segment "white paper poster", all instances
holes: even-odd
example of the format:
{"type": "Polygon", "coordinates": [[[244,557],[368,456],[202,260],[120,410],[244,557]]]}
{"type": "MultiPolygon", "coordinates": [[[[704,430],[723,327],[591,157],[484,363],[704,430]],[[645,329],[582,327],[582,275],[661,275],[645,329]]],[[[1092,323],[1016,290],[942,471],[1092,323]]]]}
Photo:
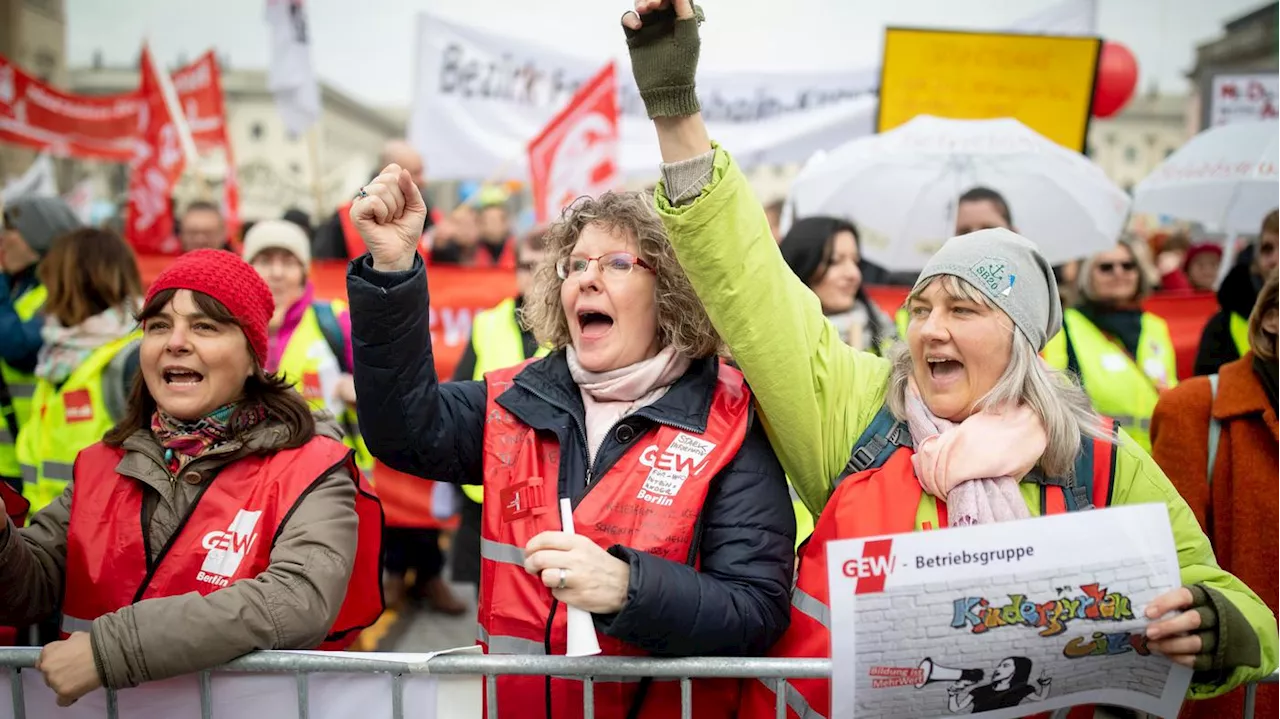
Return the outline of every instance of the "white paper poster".
{"type": "Polygon", "coordinates": [[[1280,116],[1280,104],[1277,99],[1277,93],[1280,88],[1280,75],[1274,72],[1253,74],[1223,74],[1212,77],[1208,127],[1213,127],[1235,122],[1274,119],[1280,116]]]}
{"type": "MultiPolygon", "coordinates": [[[[324,672],[307,674],[307,716],[311,719],[392,719],[393,674],[324,672]]],[[[210,682],[215,717],[269,717],[281,719],[299,718],[297,680],[292,673],[254,673],[214,672],[210,682]]],[[[474,719],[482,714],[482,680],[480,676],[411,674],[402,675],[404,719],[474,719]]],[[[198,676],[190,675],[145,684],[118,692],[117,706],[120,719],[162,717],[202,717],[198,676]]],[[[100,719],[107,716],[106,693],[100,689],[87,695],[69,708],[58,708],[55,694],[46,686],[40,673],[33,670],[22,670],[22,695],[26,719],[100,719]]],[[[442,652],[430,654],[355,653],[331,654],[339,659],[380,660],[399,663],[422,663],[442,652]]],[[[0,669],[0,719],[12,719],[15,715],[10,670],[0,669]]],[[[448,652],[479,652],[479,647],[466,647],[448,652]]],[[[292,654],[314,654],[318,652],[288,652],[292,654]]]]}
{"type": "Polygon", "coordinates": [[[1130,707],[1163,717],[1175,717],[1191,679],[1191,670],[1147,651],[1144,639],[1145,607],[1157,596],[1180,585],[1176,552],[1165,506],[1152,503],[1011,522],[874,538],[832,541],[827,547],[833,657],[832,719],[916,719],[967,714],[1006,719],[1083,704],[1098,703],[1130,707]]]}

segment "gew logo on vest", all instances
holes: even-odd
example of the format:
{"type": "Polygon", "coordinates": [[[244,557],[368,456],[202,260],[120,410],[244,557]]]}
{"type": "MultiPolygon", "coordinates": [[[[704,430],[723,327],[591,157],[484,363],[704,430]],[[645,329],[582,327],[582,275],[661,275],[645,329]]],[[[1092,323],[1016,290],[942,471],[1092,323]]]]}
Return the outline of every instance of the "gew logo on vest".
{"type": "Polygon", "coordinates": [[[202,540],[202,545],[208,552],[196,579],[222,588],[229,585],[229,579],[237,573],[246,553],[253,547],[257,537],[255,529],[262,513],[261,511],[248,511],[240,509],[226,531],[214,531],[205,535],[202,540]]]}
{"type": "Polygon", "coordinates": [[[650,445],[643,450],[640,459],[641,464],[651,469],[636,498],[660,506],[669,506],[673,504],[673,499],[688,477],[698,472],[717,445],[684,433],[678,433],[665,450],[660,451],[656,444],[650,445]]]}

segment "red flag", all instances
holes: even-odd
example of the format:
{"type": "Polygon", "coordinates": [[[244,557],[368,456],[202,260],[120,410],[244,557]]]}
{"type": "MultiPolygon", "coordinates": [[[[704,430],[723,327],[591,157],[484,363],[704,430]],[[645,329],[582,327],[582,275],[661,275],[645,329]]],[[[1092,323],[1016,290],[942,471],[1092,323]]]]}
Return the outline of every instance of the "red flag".
{"type": "Polygon", "coordinates": [[[141,63],[140,93],[142,98],[142,132],[135,142],[135,152],[130,162],[130,180],[125,235],[137,252],[145,254],[176,254],[180,249],[173,231],[173,219],[170,203],[173,187],[180,176],[185,163],[177,132],[164,100],[149,51],[144,46],[141,63]]]}
{"type": "Polygon", "coordinates": [[[7,58],[0,54],[0,140],[37,149],[47,149],[57,155],[126,162],[133,156],[134,140],[139,131],[140,98],[138,92],[105,96],[82,96],[65,93],[18,68],[7,58]]]}
{"type": "Polygon", "coordinates": [[[536,221],[543,223],[559,216],[563,208],[582,195],[596,196],[617,186],[620,181],[618,154],[618,107],[615,65],[611,62],[578,90],[565,109],[555,116],[528,148],[536,221]]]}
{"type": "Polygon", "coordinates": [[[172,74],[175,89],[198,151],[202,153],[219,150],[223,151],[227,170],[223,187],[223,213],[230,238],[238,237],[240,225],[238,202],[238,191],[233,154],[226,124],[226,116],[218,63],[214,51],[208,51],[194,62],[172,74]]]}

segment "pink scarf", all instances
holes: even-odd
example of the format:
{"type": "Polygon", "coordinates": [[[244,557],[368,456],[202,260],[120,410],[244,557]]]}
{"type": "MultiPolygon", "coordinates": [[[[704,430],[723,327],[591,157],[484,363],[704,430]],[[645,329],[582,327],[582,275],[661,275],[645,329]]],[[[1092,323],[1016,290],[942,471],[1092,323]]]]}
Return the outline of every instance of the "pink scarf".
{"type": "Polygon", "coordinates": [[[1019,482],[1039,461],[1047,445],[1047,434],[1039,417],[1025,405],[993,411],[978,412],[957,424],[933,415],[922,400],[916,384],[912,379],[906,396],[907,420],[915,449],[913,460],[916,475],[923,489],[931,495],[946,502],[950,526],[991,523],[1031,517],[1018,487],[1019,482]]]}
{"type": "Polygon", "coordinates": [[[579,387],[584,404],[588,445],[589,463],[593,461],[599,447],[609,430],[621,419],[635,411],[656,401],[666,393],[670,385],[686,372],[690,364],[689,358],[678,355],[672,347],[666,347],[653,357],[622,368],[600,372],[592,372],[582,368],[577,359],[575,350],[570,346],[567,351],[568,366],[572,377],[579,387]]]}

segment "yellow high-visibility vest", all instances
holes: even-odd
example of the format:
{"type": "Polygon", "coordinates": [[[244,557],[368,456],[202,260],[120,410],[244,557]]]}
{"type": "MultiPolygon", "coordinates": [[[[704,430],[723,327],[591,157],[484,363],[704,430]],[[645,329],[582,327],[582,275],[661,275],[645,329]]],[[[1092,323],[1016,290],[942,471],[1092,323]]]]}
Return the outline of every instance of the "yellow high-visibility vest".
{"type": "MultiPolygon", "coordinates": [[[[0,359],[0,373],[9,393],[11,404],[0,406],[0,477],[16,477],[21,474],[16,452],[16,437],[10,432],[7,417],[12,415],[19,430],[26,423],[31,414],[32,398],[37,380],[33,373],[20,372],[0,359]]],[[[42,285],[36,285],[23,293],[14,303],[14,309],[20,320],[25,323],[37,314],[47,299],[47,289],[42,285]]]]}

